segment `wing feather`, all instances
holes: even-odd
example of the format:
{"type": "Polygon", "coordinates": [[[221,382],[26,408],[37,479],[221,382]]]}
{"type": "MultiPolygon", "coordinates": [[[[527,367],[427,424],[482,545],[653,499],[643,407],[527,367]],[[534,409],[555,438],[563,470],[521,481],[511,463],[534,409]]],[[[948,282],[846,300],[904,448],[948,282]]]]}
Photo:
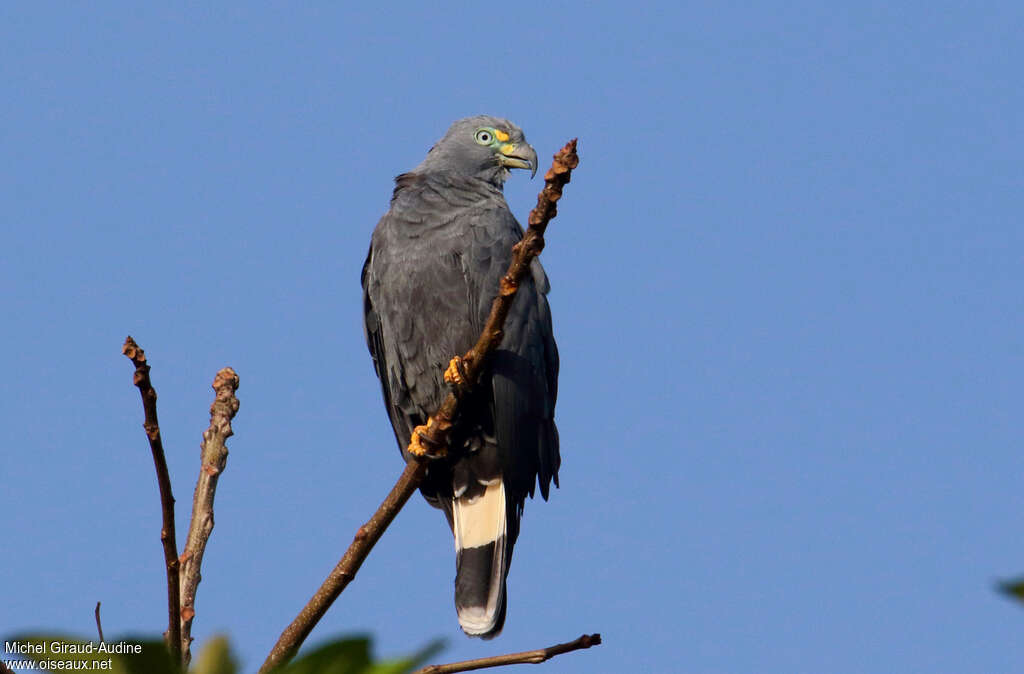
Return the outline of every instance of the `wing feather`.
{"type": "MultiPolygon", "coordinates": [[[[377,225],[362,276],[366,335],[399,446],[403,451],[412,429],[436,410],[447,392],[441,375],[453,355],[464,353],[478,338],[511,257],[511,249],[523,234],[499,190],[481,181],[446,176],[408,174],[399,177],[391,208],[377,225]]],[[[507,320],[504,339],[491,364],[489,381],[482,382],[475,401],[462,417],[472,421],[456,439],[474,443],[474,450],[457,454],[467,465],[432,472],[463,475],[472,483],[491,479],[496,465],[505,473],[509,496],[520,511],[526,494],[533,495],[538,477],[544,498],[559,468],[558,438],[553,419],[557,388],[558,358],[546,296],[549,282],[537,261],[517,296],[507,320]]],[[[423,491],[429,497],[452,491],[451,480],[429,480],[423,491]]]]}

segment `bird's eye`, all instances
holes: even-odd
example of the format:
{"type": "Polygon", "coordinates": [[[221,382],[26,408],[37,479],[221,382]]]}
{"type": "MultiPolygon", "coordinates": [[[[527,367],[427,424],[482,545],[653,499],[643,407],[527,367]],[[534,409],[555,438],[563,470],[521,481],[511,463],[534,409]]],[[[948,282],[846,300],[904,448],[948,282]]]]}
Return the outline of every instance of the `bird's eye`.
{"type": "Polygon", "coordinates": [[[481,129],[477,131],[475,136],[476,142],[482,145],[486,145],[490,144],[493,139],[493,135],[492,132],[486,129],[481,129]]]}

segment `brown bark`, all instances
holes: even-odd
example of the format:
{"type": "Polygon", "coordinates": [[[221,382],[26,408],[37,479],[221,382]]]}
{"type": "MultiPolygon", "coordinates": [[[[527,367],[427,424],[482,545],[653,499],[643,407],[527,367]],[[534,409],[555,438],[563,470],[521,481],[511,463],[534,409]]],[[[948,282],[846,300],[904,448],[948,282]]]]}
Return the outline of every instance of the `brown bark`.
{"type": "Polygon", "coordinates": [[[167,581],[168,609],[168,629],[164,637],[175,662],[181,662],[179,563],[175,538],[174,501],[159,426],[156,407],[157,394],[150,380],[150,369],[143,351],[129,335],[122,348],[122,353],[129,358],[136,367],[133,382],[139,389],[144,407],[144,427],[150,446],[156,470],[162,508],[162,526],[160,536],[164,552],[167,581]]]}
{"type": "Polygon", "coordinates": [[[194,494],[191,520],[181,561],[180,575],[181,633],[180,637],[183,661],[187,665],[191,658],[191,628],[195,615],[195,599],[198,585],[201,580],[200,570],[206,546],[214,526],[214,515],[213,506],[219,476],[225,470],[228,453],[225,440],[234,434],[230,423],[240,407],[235,393],[239,385],[239,377],[232,368],[223,368],[216,375],[212,385],[216,393],[210,409],[210,427],[204,432],[201,447],[201,465],[194,494]]]}
{"type": "Polygon", "coordinates": [[[600,634],[583,635],[574,641],[555,645],[546,648],[510,654],[489,657],[438,665],[430,665],[416,670],[411,674],[448,674],[513,664],[540,664],[555,656],[577,650],[589,648],[602,643],[600,634]]]}

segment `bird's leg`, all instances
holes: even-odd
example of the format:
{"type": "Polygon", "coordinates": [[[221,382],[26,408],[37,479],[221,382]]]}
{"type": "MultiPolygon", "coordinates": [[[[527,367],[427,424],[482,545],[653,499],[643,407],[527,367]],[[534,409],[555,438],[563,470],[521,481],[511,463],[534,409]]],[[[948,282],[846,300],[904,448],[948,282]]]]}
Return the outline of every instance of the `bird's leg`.
{"type": "Polygon", "coordinates": [[[466,361],[461,357],[455,356],[450,362],[448,367],[444,373],[444,381],[451,386],[456,395],[460,396],[469,390],[469,378],[466,372],[466,361]]]}
{"type": "Polygon", "coordinates": [[[424,457],[432,459],[442,458],[447,455],[447,447],[443,444],[437,442],[430,437],[431,431],[435,423],[431,416],[426,425],[415,426],[411,434],[411,439],[407,449],[409,453],[420,457],[424,457]]]}

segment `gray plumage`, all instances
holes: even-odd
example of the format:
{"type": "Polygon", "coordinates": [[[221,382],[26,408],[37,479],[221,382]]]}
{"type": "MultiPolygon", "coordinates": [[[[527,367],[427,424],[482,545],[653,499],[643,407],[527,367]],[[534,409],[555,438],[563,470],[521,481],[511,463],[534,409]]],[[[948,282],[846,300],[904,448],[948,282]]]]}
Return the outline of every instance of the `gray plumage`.
{"type": "MultiPolygon", "coordinates": [[[[453,356],[465,353],[477,340],[511,257],[511,248],[524,235],[503,197],[502,186],[510,168],[536,168],[536,155],[518,127],[503,119],[481,116],[456,121],[418,167],[397,177],[390,208],[376,226],[362,276],[366,336],[395,436],[405,459],[412,431],[438,409],[447,391],[442,374],[453,356]]],[[[545,500],[552,480],[558,486],[559,442],[553,417],[557,390],[558,358],[547,300],[548,282],[540,263],[534,260],[530,277],[522,284],[507,319],[504,338],[479,383],[460,405],[448,458],[431,462],[421,492],[431,504],[443,510],[455,534],[457,551],[456,604],[463,629],[472,636],[492,637],[501,631],[505,615],[505,580],[526,496],[538,485],[545,500]]]]}

